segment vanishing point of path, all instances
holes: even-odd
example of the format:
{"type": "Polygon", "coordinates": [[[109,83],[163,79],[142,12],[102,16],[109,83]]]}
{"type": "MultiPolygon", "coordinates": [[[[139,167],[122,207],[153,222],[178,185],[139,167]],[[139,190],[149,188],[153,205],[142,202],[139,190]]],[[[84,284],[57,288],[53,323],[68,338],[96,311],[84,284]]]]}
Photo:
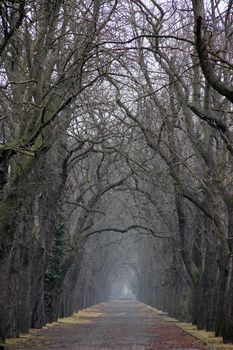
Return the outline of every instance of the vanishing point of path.
{"type": "Polygon", "coordinates": [[[167,320],[156,312],[156,310],[142,303],[127,301],[118,302],[118,301],[103,303],[78,313],[71,317],[61,320],[38,331],[32,331],[31,335],[8,343],[5,349],[21,349],[28,350],[34,349],[53,350],[57,349],[78,350],[126,350],[130,349],[135,350],[206,350],[209,348],[197,339],[179,328],[173,323],[167,320]]]}

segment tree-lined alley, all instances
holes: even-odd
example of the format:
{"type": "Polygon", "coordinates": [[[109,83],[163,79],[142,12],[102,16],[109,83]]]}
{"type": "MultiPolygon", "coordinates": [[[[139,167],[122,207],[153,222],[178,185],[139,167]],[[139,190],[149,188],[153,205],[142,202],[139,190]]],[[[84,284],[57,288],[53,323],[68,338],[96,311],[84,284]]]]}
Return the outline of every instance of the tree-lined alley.
{"type": "Polygon", "coordinates": [[[233,149],[232,118],[233,108],[232,65],[233,1],[137,0],[55,0],[51,1],[5,0],[0,2],[0,278],[0,338],[12,337],[31,328],[40,328],[46,323],[107,299],[131,295],[141,301],[165,311],[179,319],[192,321],[200,329],[213,330],[227,342],[233,342],[233,208],[232,159],[233,149]]]}

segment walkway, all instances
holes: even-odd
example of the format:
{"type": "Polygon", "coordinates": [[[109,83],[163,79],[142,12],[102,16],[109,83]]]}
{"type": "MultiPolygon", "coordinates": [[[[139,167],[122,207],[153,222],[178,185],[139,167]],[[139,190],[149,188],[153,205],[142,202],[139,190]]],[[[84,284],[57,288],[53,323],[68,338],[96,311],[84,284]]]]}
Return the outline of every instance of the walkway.
{"type": "Polygon", "coordinates": [[[78,350],[129,350],[207,350],[208,348],[195,338],[177,327],[171,322],[167,321],[162,317],[152,308],[144,304],[136,302],[123,301],[121,302],[115,302],[103,303],[76,314],[72,317],[61,320],[59,322],[39,330],[33,331],[30,337],[22,338],[13,341],[15,343],[8,343],[6,349],[15,349],[15,345],[19,349],[29,350],[34,349],[53,350],[57,349],[78,350]]]}

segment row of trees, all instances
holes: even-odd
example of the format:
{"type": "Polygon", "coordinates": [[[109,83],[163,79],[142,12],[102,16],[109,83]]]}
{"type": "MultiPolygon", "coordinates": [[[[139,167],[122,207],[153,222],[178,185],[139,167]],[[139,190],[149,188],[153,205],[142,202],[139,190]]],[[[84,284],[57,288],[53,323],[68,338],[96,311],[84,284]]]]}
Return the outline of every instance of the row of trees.
{"type": "Polygon", "coordinates": [[[126,283],[127,274],[132,289],[140,300],[165,310],[174,316],[190,320],[200,328],[214,330],[228,342],[233,342],[233,246],[232,225],[233,221],[232,164],[232,53],[232,2],[206,1],[163,2],[134,0],[130,1],[78,0],[26,1],[3,1],[0,5],[1,26],[0,41],[1,66],[0,147],[0,281],[0,331],[2,339],[70,314],[74,311],[108,298],[117,280],[126,283]]]}

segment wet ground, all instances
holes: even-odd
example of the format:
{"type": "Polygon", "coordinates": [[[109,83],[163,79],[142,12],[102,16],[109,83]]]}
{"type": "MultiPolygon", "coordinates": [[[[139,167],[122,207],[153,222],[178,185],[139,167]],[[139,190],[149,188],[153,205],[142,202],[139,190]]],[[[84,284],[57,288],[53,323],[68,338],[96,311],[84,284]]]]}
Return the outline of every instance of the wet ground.
{"type": "Polygon", "coordinates": [[[209,348],[197,339],[179,328],[171,322],[156,312],[156,310],[142,303],[126,301],[103,303],[78,313],[71,317],[62,320],[41,330],[37,331],[32,331],[30,336],[25,337],[12,341],[8,342],[6,349],[22,349],[26,350],[33,349],[53,350],[57,349],[78,350],[114,350],[198,350],[206,350],[209,348]]]}

